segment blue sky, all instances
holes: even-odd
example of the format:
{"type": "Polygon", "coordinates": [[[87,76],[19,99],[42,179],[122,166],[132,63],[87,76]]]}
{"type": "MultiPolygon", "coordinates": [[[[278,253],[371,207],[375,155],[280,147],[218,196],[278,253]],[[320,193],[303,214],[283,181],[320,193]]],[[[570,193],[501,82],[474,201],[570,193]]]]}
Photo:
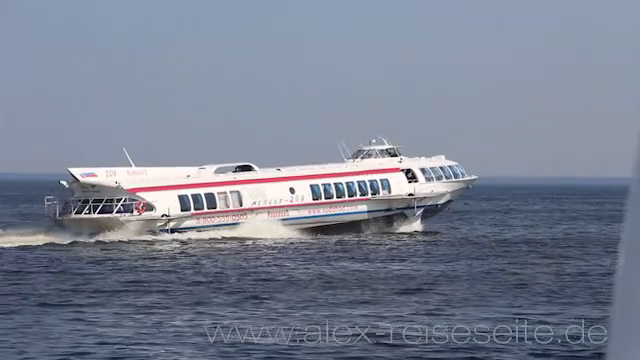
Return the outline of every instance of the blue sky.
{"type": "Polygon", "coordinates": [[[404,146],[405,153],[419,156],[445,154],[478,175],[545,176],[626,176],[631,173],[632,155],[640,126],[640,22],[638,1],[371,1],[4,1],[0,2],[0,172],[62,172],[65,167],[127,165],[120,148],[125,145],[138,165],[193,165],[246,160],[265,166],[341,160],[336,142],[343,139],[352,149],[376,135],[383,135],[404,146]]]}

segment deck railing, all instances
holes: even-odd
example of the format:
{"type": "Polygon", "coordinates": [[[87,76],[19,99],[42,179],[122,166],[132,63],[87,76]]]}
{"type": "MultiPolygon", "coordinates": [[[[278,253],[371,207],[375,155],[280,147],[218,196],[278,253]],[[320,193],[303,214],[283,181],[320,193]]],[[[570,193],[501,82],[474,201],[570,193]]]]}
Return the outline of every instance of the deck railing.
{"type": "Polygon", "coordinates": [[[94,215],[131,216],[140,214],[144,212],[153,211],[153,206],[139,199],[128,197],[75,198],[63,198],[52,196],[48,196],[44,198],[45,211],[48,216],[54,218],[94,215]]]}

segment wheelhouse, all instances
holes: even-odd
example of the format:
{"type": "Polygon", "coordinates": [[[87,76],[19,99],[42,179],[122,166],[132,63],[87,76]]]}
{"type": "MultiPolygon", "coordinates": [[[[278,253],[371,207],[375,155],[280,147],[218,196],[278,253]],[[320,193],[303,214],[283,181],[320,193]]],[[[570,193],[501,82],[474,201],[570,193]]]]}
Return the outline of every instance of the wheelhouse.
{"type": "Polygon", "coordinates": [[[402,156],[399,150],[399,146],[391,145],[386,139],[382,139],[382,144],[378,145],[375,140],[371,140],[368,146],[363,146],[356,150],[348,159],[350,161],[359,161],[367,159],[395,158],[398,158],[402,156]]]}

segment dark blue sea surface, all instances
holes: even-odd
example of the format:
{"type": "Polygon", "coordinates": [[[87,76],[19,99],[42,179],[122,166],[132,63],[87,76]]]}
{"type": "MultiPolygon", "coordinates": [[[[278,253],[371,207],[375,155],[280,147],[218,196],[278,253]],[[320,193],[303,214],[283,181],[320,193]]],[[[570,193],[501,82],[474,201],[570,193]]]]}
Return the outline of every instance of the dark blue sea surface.
{"type": "Polygon", "coordinates": [[[303,236],[276,227],[238,232],[131,236],[119,233],[91,238],[75,238],[50,228],[43,211],[43,196],[60,190],[55,181],[31,180],[0,180],[0,359],[281,359],[286,358],[325,359],[603,359],[607,343],[608,314],[612,295],[612,283],[627,191],[626,186],[477,185],[444,212],[424,224],[423,231],[322,236],[303,236]]]}

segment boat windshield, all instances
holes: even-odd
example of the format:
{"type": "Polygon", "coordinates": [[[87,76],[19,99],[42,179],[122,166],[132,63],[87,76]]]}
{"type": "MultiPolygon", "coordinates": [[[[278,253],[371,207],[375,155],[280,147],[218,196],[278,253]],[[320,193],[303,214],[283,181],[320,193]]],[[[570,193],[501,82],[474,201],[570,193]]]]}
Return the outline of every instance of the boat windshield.
{"type": "Polygon", "coordinates": [[[350,160],[367,159],[387,158],[400,157],[401,155],[397,147],[387,147],[389,148],[359,149],[357,150],[351,155],[350,160]]]}

